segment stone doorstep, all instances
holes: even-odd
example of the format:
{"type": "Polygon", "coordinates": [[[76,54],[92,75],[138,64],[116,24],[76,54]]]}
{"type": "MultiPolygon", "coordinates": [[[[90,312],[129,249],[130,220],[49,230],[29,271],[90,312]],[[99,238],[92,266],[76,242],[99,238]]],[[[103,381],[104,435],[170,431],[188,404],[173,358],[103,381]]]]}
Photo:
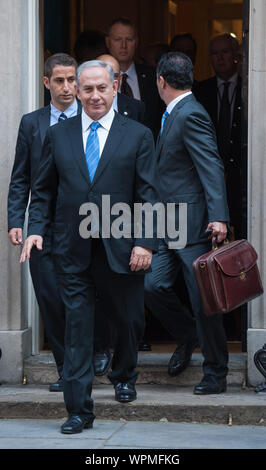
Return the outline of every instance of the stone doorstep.
{"type": "MultiPolygon", "coordinates": [[[[200,353],[193,353],[189,367],[177,377],[170,377],[167,372],[167,367],[171,354],[161,353],[157,354],[153,353],[140,352],[138,358],[138,365],[137,369],[139,373],[138,380],[138,384],[178,385],[185,386],[193,386],[202,380],[202,366],[203,358],[200,353]]],[[[57,380],[58,376],[52,353],[42,353],[28,358],[24,362],[24,373],[26,384],[49,384],[57,380]]],[[[227,379],[228,384],[232,384],[241,385],[246,383],[247,367],[247,353],[233,353],[229,355],[229,371],[227,379]]],[[[110,384],[106,375],[101,377],[95,377],[94,384],[110,384]]]]}
{"type": "MultiPolygon", "coordinates": [[[[137,400],[127,404],[122,404],[115,401],[113,386],[100,384],[93,387],[94,411],[97,419],[102,419],[134,421],[161,421],[209,424],[266,426],[266,394],[256,394],[253,389],[234,385],[229,386],[226,393],[217,395],[199,396],[193,394],[193,387],[185,387],[173,385],[145,385],[137,384],[137,400]]],[[[0,390],[0,419],[64,419],[67,415],[63,399],[63,393],[51,393],[46,385],[1,385],[0,390]]]]}
{"type": "MultiPolygon", "coordinates": [[[[171,354],[139,353],[138,367],[139,375],[137,383],[138,400],[127,404],[120,404],[114,400],[114,390],[107,377],[94,377],[93,395],[95,414],[98,419],[146,421],[155,421],[164,420],[176,422],[240,425],[255,425],[266,426],[266,394],[255,394],[254,389],[246,387],[246,368],[247,354],[229,354],[228,388],[226,393],[218,395],[199,396],[193,394],[193,387],[202,379],[202,355],[198,353],[193,354],[190,365],[180,376],[171,378],[167,373],[167,365],[171,354]]],[[[26,359],[24,365],[25,385],[7,385],[3,384],[0,388],[0,419],[8,418],[37,419],[59,419],[67,417],[62,393],[49,393],[48,384],[58,379],[56,369],[52,354],[44,353],[26,359]]]]}

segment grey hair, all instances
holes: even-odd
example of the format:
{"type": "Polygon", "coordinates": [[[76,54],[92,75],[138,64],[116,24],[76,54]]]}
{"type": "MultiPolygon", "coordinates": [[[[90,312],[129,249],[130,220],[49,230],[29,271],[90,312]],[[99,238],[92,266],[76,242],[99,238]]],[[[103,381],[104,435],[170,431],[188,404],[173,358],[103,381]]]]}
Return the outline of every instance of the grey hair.
{"type": "Polygon", "coordinates": [[[111,85],[113,84],[114,78],[114,71],[111,66],[104,62],[99,60],[91,60],[83,63],[78,67],[77,72],[77,85],[79,89],[80,87],[80,76],[82,72],[88,68],[93,67],[102,67],[106,69],[108,71],[110,78],[111,85]]]}
{"type": "Polygon", "coordinates": [[[239,44],[238,40],[233,36],[229,33],[222,33],[220,34],[215,36],[211,38],[209,45],[209,53],[211,53],[211,48],[213,44],[216,40],[223,39],[227,39],[230,43],[232,51],[234,54],[238,52],[239,44]]]}

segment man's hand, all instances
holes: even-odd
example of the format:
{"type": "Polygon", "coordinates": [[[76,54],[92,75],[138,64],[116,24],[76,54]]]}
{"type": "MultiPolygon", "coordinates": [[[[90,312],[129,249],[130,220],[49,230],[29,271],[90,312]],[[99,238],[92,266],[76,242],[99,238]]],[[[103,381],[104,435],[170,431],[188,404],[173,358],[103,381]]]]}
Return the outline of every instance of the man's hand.
{"type": "Polygon", "coordinates": [[[30,258],[30,254],[33,247],[35,245],[40,252],[42,249],[43,242],[43,238],[41,236],[37,235],[30,235],[25,241],[23,249],[21,254],[20,263],[22,263],[26,261],[26,260],[30,258]]]}
{"type": "Polygon", "coordinates": [[[210,236],[211,237],[216,237],[219,244],[221,242],[226,238],[227,234],[227,228],[226,223],[222,222],[212,222],[208,224],[207,228],[206,232],[207,231],[211,230],[212,232],[210,236]]]}
{"type": "Polygon", "coordinates": [[[22,229],[20,228],[13,228],[9,230],[8,235],[10,240],[13,245],[22,245],[22,229]]]}
{"type": "Polygon", "coordinates": [[[129,263],[131,271],[138,271],[143,269],[144,270],[148,269],[151,263],[152,259],[152,250],[145,248],[137,246],[136,246],[132,249],[130,261],[129,263]]]}

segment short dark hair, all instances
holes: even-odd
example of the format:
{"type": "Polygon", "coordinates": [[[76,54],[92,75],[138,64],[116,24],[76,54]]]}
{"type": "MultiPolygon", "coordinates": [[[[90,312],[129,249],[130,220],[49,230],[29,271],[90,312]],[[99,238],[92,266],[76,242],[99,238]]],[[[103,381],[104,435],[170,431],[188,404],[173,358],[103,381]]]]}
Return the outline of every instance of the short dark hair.
{"type": "Polygon", "coordinates": [[[169,85],[173,88],[180,90],[184,90],[188,88],[192,89],[193,81],[193,65],[189,57],[183,53],[179,52],[168,52],[162,56],[158,63],[156,73],[157,73],[157,77],[162,76],[169,85]]]}
{"type": "Polygon", "coordinates": [[[75,59],[69,55],[65,53],[58,53],[53,55],[52,55],[45,61],[44,68],[44,76],[48,77],[50,79],[52,75],[54,67],[59,66],[69,67],[72,66],[77,70],[77,63],[75,59]]]}
{"type": "Polygon", "coordinates": [[[180,39],[186,39],[190,40],[193,45],[196,54],[197,49],[197,45],[196,41],[192,35],[191,33],[180,33],[182,34],[178,34],[173,37],[170,43],[170,48],[172,51],[175,47],[175,42],[179,40],[180,39]]]}
{"type": "Polygon", "coordinates": [[[107,34],[110,35],[110,32],[113,26],[117,24],[121,24],[124,26],[131,27],[134,31],[135,35],[137,36],[138,33],[137,30],[136,26],[129,18],[125,17],[119,17],[115,19],[111,22],[111,23],[108,28],[107,34]]]}
{"type": "Polygon", "coordinates": [[[74,52],[77,62],[80,63],[85,60],[89,60],[96,57],[101,54],[107,51],[105,43],[105,35],[102,31],[98,30],[84,30],[78,37],[74,45],[74,52]],[[90,57],[84,58],[84,54],[90,52],[90,57]]]}

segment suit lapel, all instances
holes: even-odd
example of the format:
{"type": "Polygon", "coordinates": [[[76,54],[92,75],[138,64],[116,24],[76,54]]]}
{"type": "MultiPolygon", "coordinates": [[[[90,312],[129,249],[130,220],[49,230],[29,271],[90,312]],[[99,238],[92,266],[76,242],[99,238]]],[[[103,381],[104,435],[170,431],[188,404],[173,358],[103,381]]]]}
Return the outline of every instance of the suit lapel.
{"type": "Polygon", "coordinates": [[[120,93],[118,93],[117,96],[117,102],[118,112],[123,115],[130,117],[130,110],[128,106],[127,100],[124,99],[124,95],[123,95],[120,93]]]}
{"type": "Polygon", "coordinates": [[[146,94],[147,78],[146,72],[142,70],[141,64],[135,64],[136,73],[137,75],[139,88],[140,94],[141,99],[143,100],[143,98],[146,94]]]}
{"type": "Polygon", "coordinates": [[[209,113],[215,127],[216,128],[218,124],[218,108],[217,95],[218,91],[217,82],[217,78],[215,77],[213,77],[211,85],[210,99],[209,104],[209,113]]]}
{"type": "Polygon", "coordinates": [[[77,115],[76,117],[69,120],[69,124],[72,132],[68,133],[68,127],[66,127],[66,132],[71,143],[72,152],[81,172],[87,183],[91,186],[93,186],[113,157],[123,135],[123,128],[127,121],[117,113],[116,113],[106,141],[98,166],[92,184],[90,181],[89,175],[84,152],[82,133],[81,115],[77,115]]]}
{"type": "Polygon", "coordinates": [[[39,127],[41,139],[42,144],[43,144],[47,130],[50,125],[50,105],[44,107],[39,115],[38,119],[39,123],[39,127]]]}
{"type": "Polygon", "coordinates": [[[122,137],[124,129],[123,128],[126,123],[126,118],[121,117],[119,113],[115,113],[115,116],[109,132],[98,166],[93,180],[91,184],[93,186],[97,181],[102,174],[106,167],[108,165],[115,153],[115,151],[119,145],[122,137]]]}
{"type": "Polygon", "coordinates": [[[173,109],[165,123],[162,135],[158,137],[156,149],[156,154],[158,161],[159,159],[161,154],[162,148],[166,140],[166,138],[172,125],[175,120],[176,116],[181,108],[188,102],[194,99],[194,98],[193,94],[190,94],[177,103],[173,109]]]}
{"type": "Polygon", "coordinates": [[[70,128],[71,132],[69,134],[67,125],[65,129],[68,137],[71,143],[72,151],[75,159],[83,176],[88,184],[90,185],[90,180],[87,166],[85,157],[83,144],[82,133],[81,114],[78,114],[76,117],[72,118],[68,121],[70,128]]]}

